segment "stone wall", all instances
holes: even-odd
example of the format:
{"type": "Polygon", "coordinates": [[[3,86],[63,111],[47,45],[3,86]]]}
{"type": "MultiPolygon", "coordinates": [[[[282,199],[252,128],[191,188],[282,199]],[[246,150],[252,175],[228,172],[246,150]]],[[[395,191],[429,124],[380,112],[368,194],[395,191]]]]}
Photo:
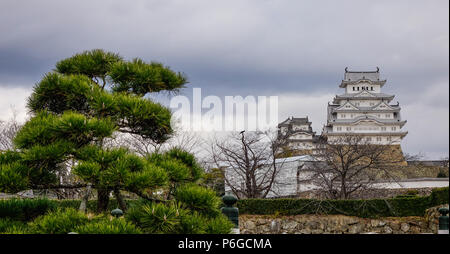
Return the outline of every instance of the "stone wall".
{"type": "Polygon", "coordinates": [[[350,216],[338,215],[304,215],[286,216],[264,215],[243,215],[239,216],[240,230],[241,234],[359,234],[366,233],[389,234],[406,234],[437,233],[439,213],[436,210],[445,205],[428,209],[424,217],[390,217],[375,219],[362,218],[350,216]]]}
{"type": "Polygon", "coordinates": [[[431,208],[426,210],[425,215],[425,219],[428,223],[428,226],[430,230],[434,233],[436,233],[438,232],[439,224],[438,218],[441,216],[439,212],[438,211],[439,208],[445,207],[449,208],[449,204],[444,204],[446,205],[442,205],[431,208]]]}

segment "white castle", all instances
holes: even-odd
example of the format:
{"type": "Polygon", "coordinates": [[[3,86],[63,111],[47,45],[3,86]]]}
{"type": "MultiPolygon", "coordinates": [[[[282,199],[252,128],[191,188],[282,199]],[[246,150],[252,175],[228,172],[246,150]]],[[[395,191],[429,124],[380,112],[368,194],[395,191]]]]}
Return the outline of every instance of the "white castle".
{"type": "MultiPolygon", "coordinates": [[[[336,95],[332,103],[328,103],[327,114],[327,121],[320,135],[316,135],[312,128],[311,123],[307,117],[290,117],[278,125],[278,137],[284,146],[278,151],[278,157],[275,162],[278,168],[278,172],[275,178],[274,183],[267,197],[278,197],[297,196],[303,192],[306,198],[309,192],[322,188],[311,181],[314,174],[311,169],[311,162],[317,162],[317,157],[314,156],[320,148],[323,141],[330,141],[351,135],[359,135],[369,143],[383,145],[392,145],[388,151],[389,156],[404,158],[400,146],[401,141],[408,133],[401,129],[407,121],[401,119],[399,103],[391,105],[394,96],[380,92],[382,87],[386,84],[386,80],[380,80],[379,68],[375,71],[348,71],[346,67],[344,77],[339,87],[346,90],[342,95],[336,95]]],[[[420,180],[416,179],[387,182],[380,181],[372,186],[378,189],[390,189],[442,187],[448,186],[448,179],[437,180],[424,178],[420,180]]],[[[245,178],[226,168],[225,175],[234,186],[245,186],[245,178]]],[[[224,188],[227,193],[231,193],[231,188],[227,183],[224,188]]],[[[265,168],[269,169],[274,166],[268,163],[265,168]]]]}
{"type": "MultiPolygon", "coordinates": [[[[358,135],[363,137],[367,143],[385,145],[399,145],[402,139],[407,135],[407,131],[403,131],[402,128],[407,121],[401,119],[400,108],[399,103],[395,104],[390,104],[395,95],[386,94],[381,91],[387,80],[381,80],[378,66],[376,71],[348,71],[346,67],[344,77],[339,87],[345,89],[344,93],[340,95],[336,95],[332,103],[328,103],[327,114],[327,122],[322,131],[322,137],[326,138],[329,142],[337,141],[344,136],[353,135],[358,135]]],[[[313,149],[314,143],[317,138],[310,127],[310,123],[307,119],[297,118],[289,118],[278,125],[281,134],[287,129],[296,130],[289,138],[289,148],[293,150],[300,149],[313,149]],[[306,129],[305,123],[309,128],[306,129]]]]}

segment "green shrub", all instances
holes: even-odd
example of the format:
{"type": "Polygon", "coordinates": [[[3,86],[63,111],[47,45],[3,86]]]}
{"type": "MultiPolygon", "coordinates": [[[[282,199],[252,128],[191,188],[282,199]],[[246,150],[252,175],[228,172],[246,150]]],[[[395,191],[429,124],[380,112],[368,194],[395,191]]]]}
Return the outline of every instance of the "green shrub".
{"type": "Polygon", "coordinates": [[[89,223],[75,227],[74,232],[81,234],[141,234],[142,232],[131,223],[122,218],[114,219],[110,220],[106,218],[96,221],[92,221],[89,223]]]}
{"type": "Polygon", "coordinates": [[[30,221],[39,216],[43,215],[52,210],[56,209],[57,203],[53,201],[46,199],[18,199],[14,198],[7,200],[0,200],[0,218],[9,218],[15,220],[26,221],[30,221]]]}
{"type": "Polygon", "coordinates": [[[225,216],[223,214],[212,219],[209,219],[206,224],[206,233],[209,234],[229,234],[234,226],[234,224],[225,216]]]}
{"type": "Polygon", "coordinates": [[[30,234],[33,233],[29,231],[29,229],[26,224],[21,225],[17,224],[16,224],[9,227],[3,232],[1,233],[0,234],[30,234]]]}
{"type": "Polygon", "coordinates": [[[448,204],[449,202],[449,187],[444,187],[442,188],[437,188],[433,189],[433,190],[429,197],[430,204],[434,204],[431,206],[434,206],[444,204],[448,204]]]}
{"type": "Polygon", "coordinates": [[[0,233],[7,233],[11,231],[14,231],[20,228],[20,229],[24,229],[26,226],[26,224],[24,222],[20,221],[15,221],[8,218],[0,218],[0,233]]]}
{"type": "Polygon", "coordinates": [[[207,188],[195,185],[187,185],[178,188],[175,194],[176,200],[181,202],[184,206],[205,216],[214,217],[220,214],[219,207],[221,203],[221,199],[215,195],[215,191],[207,188]]]}
{"type": "Polygon", "coordinates": [[[203,234],[207,233],[212,234],[224,234],[230,232],[234,225],[224,215],[220,214],[214,217],[206,216],[199,212],[186,209],[182,209],[179,205],[171,203],[163,204],[156,204],[145,201],[139,201],[130,208],[125,215],[126,220],[131,222],[140,228],[143,232],[150,233],[189,234],[203,234]]]}
{"type": "Polygon", "coordinates": [[[414,189],[410,189],[409,191],[408,189],[405,193],[405,195],[415,195],[413,196],[419,195],[419,191],[414,189]]]}
{"type": "Polygon", "coordinates": [[[241,214],[259,214],[261,215],[278,213],[282,215],[313,214],[339,214],[362,217],[417,216],[423,216],[426,209],[437,205],[449,203],[449,196],[448,187],[443,188],[438,188],[433,190],[430,196],[423,197],[413,196],[385,199],[353,200],[326,200],[304,199],[242,199],[237,202],[237,206],[241,214]]]}
{"type": "Polygon", "coordinates": [[[180,219],[180,222],[178,226],[178,233],[185,234],[205,234],[206,232],[206,219],[200,216],[199,214],[195,213],[194,215],[186,213],[187,214],[182,215],[180,219]]]}
{"type": "Polygon", "coordinates": [[[401,195],[398,195],[393,198],[412,198],[418,196],[416,195],[412,195],[405,194],[401,195]]]}
{"type": "Polygon", "coordinates": [[[185,234],[226,234],[230,233],[234,225],[226,216],[221,214],[213,218],[205,217],[197,213],[192,214],[188,214],[181,217],[180,222],[179,229],[178,233],[185,234]]]}
{"type": "MultiPolygon", "coordinates": [[[[72,208],[76,209],[80,208],[81,200],[76,200],[68,199],[66,200],[55,200],[54,202],[56,203],[57,207],[64,208],[72,208]]],[[[96,212],[97,208],[97,200],[89,200],[87,203],[87,211],[90,212],[96,212]]],[[[116,199],[110,199],[108,204],[108,208],[107,211],[110,211],[118,207],[118,203],[116,199]]],[[[130,206],[134,203],[138,201],[136,200],[125,200],[126,206],[130,206]]]]}
{"type": "Polygon", "coordinates": [[[71,208],[64,209],[58,209],[38,218],[30,224],[30,230],[32,233],[47,234],[66,234],[73,231],[77,227],[85,224],[89,222],[88,217],[84,214],[75,209],[71,208]]]}
{"type": "Polygon", "coordinates": [[[436,177],[439,178],[447,178],[448,177],[445,171],[442,170],[438,172],[436,177]]]}
{"type": "Polygon", "coordinates": [[[143,201],[141,204],[132,207],[126,212],[125,218],[133,223],[147,233],[152,233],[156,234],[161,233],[176,233],[180,220],[180,210],[177,206],[170,204],[156,204],[143,201]]]}

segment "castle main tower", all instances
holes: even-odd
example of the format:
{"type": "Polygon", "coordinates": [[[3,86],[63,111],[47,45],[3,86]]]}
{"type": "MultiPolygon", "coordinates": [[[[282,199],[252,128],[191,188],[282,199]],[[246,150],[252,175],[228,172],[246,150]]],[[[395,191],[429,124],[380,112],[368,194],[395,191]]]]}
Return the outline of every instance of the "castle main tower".
{"type": "Polygon", "coordinates": [[[381,91],[387,80],[381,80],[378,66],[376,71],[348,71],[346,67],[344,77],[339,87],[345,90],[343,94],[335,96],[333,102],[328,104],[327,115],[327,123],[324,127],[322,134],[331,142],[344,136],[353,135],[361,135],[368,143],[386,145],[399,145],[402,139],[407,135],[407,131],[403,131],[402,128],[407,121],[401,119],[400,108],[399,103],[395,104],[390,104],[395,95],[386,94],[381,91]]]}

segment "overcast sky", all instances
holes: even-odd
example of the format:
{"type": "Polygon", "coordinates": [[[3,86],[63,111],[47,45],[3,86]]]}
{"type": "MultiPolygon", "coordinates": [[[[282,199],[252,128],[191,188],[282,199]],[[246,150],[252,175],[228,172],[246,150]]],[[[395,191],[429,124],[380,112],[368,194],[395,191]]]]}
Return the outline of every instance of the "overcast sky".
{"type": "Polygon", "coordinates": [[[388,79],[383,92],[397,95],[393,102],[399,101],[402,108],[402,117],[408,121],[404,129],[410,132],[402,142],[404,153],[423,153],[433,160],[449,155],[449,5],[448,0],[430,1],[361,1],[286,1],[253,0],[219,1],[207,0],[109,1],[36,1],[2,0],[0,4],[0,119],[8,120],[12,104],[22,120],[25,116],[25,100],[34,84],[47,72],[51,71],[57,61],[81,51],[98,48],[116,52],[128,59],[139,57],[148,61],[160,61],[177,71],[186,73],[191,84],[182,93],[190,94],[192,87],[201,87],[204,95],[279,95],[279,120],[292,116],[302,117],[308,115],[313,122],[313,129],[319,133],[326,120],[326,106],[335,94],[343,92],[338,86],[344,75],[344,68],[348,66],[350,70],[375,70],[379,65],[382,78],[388,79]]]}

